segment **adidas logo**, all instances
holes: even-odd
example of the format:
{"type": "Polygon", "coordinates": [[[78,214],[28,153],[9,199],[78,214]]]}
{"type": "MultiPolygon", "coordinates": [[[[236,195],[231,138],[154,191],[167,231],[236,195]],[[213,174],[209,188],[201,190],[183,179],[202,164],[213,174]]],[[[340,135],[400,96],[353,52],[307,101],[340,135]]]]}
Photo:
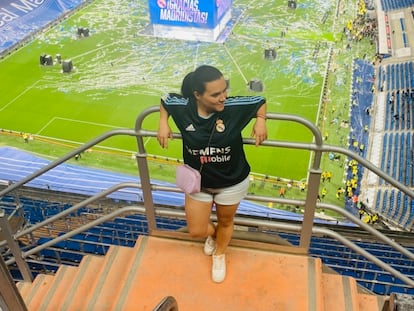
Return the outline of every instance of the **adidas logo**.
{"type": "Polygon", "coordinates": [[[195,131],[195,129],[193,125],[194,124],[191,124],[187,126],[185,130],[188,131],[195,131]]]}

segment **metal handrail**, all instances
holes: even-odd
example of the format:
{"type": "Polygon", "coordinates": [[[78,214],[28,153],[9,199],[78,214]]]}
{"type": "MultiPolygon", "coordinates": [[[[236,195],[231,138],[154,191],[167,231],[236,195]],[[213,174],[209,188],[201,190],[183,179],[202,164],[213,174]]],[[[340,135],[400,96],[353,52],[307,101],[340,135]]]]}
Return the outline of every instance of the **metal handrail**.
{"type": "MultiPolygon", "coordinates": [[[[309,143],[293,142],[274,140],[266,140],[260,145],[264,146],[303,150],[327,152],[333,152],[345,155],[355,160],[360,164],[374,173],[398,189],[414,198],[414,190],[396,180],[380,168],[358,154],[348,149],[341,147],[318,142],[321,134],[318,128],[308,120],[299,116],[291,114],[267,113],[267,120],[275,120],[290,121],[300,123],[304,125],[311,130],[312,133],[317,133],[317,139],[314,139],[319,143],[309,143]]],[[[144,130],[140,128],[145,118],[152,113],[159,112],[159,106],[153,106],[142,111],[136,122],[135,128],[138,135],[136,136],[157,137],[157,132],[153,130],[144,130]]],[[[143,140],[139,140],[138,151],[143,154],[146,154],[143,140]]],[[[243,144],[255,145],[255,140],[251,138],[243,138],[243,144]]],[[[173,133],[173,137],[181,139],[181,135],[178,133],[173,133]]],[[[314,165],[311,169],[320,169],[320,167],[314,165]]]]}
{"type": "MultiPolygon", "coordinates": [[[[397,188],[414,199],[414,191],[403,184],[394,179],[379,168],[358,154],[342,147],[328,145],[324,145],[321,133],[315,124],[304,118],[296,115],[290,114],[267,113],[267,119],[272,120],[279,120],[299,123],[309,129],[314,136],[314,142],[308,143],[267,140],[262,143],[263,146],[278,147],[313,151],[314,153],[312,165],[310,169],[307,183],[306,204],[300,238],[300,246],[307,249],[309,248],[312,231],[321,175],[320,163],[322,154],[326,152],[334,152],[343,154],[356,161],[397,188]]],[[[142,111],[136,120],[135,131],[140,134],[136,136],[138,148],[137,161],[143,187],[143,192],[144,202],[147,201],[146,207],[150,210],[153,205],[152,196],[150,189],[150,180],[148,172],[148,165],[146,159],[146,151],[142,136],[157,137],[157,131],[143,130],[142,127],[144,119],[150,114],[159,112],[159,106],[152,106],[142,111]]],[[[243,144],[255,145],[255,140],[244,138],[243,144]]],[[[181,138],[180,133],[173,133],[173,137],[177,138],[181,138]]]]}

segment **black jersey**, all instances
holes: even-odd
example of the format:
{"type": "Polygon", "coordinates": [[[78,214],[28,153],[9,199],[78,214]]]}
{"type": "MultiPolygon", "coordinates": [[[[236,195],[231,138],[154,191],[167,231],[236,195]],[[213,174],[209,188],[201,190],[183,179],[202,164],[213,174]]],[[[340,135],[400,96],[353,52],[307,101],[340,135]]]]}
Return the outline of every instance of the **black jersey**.
{"type": "Polygon", "coordinates": [[[185,163],[196,169],[201,169],[202,181],[202,188],[220,188],[234,185],[244,180],[250,172],[250,167],[246,159],[243,145],[241,132],[244,128],[256,114],[261,105],[265,103],[265,98],[261,96],[236,96],[228,97],[225,102],[225,107],[223,111],[214,113],[207,119],[198,115],[196,102],[177,94],[171,93],[161,99],[161,104],[172,117],[182,136],[183,142],[183,158],[185,163]]]}

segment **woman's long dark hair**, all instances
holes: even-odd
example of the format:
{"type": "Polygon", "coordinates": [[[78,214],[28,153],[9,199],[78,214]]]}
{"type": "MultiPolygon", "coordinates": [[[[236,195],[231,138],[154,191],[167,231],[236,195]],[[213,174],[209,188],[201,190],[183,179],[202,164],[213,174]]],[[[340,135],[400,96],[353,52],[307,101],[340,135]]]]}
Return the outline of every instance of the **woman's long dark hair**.
{"type": "Polygon", "coordinates": [[[194,92],[201,94],[203,94],[205,90],[205,85],[206,83],[220,79],[223,75],[218,69],[212,66],[206,65],[201,65],[194,71],[187,74],[183,79],[181,89],[181,93],[184,97],[189,98],[194,97],[194,92]]]}

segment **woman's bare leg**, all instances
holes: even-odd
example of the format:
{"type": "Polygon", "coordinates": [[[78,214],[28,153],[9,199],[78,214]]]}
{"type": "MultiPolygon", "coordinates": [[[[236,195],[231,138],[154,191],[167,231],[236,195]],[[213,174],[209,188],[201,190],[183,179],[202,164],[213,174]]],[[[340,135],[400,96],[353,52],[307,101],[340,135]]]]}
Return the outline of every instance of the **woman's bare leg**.
{"type": "Polygon", "coordinates": [[[218,224],[216,230],[216,249],[215,254],[217,255],[224,254],[231,240],[234,228],[234,217],[238,207],[239,203],[232,205],[224,205],[216,204],[216,211],[218,224]]]}
{"type": "Polygon", "coordinates": [[[213,224],[210,219],[212,207],[213,202],[204,202],[195,200],[186,194],[185,199],[185,209],[188,229],[191,236],[194,237],[199,237],[216,236],[216,230],[213,224]]]}

